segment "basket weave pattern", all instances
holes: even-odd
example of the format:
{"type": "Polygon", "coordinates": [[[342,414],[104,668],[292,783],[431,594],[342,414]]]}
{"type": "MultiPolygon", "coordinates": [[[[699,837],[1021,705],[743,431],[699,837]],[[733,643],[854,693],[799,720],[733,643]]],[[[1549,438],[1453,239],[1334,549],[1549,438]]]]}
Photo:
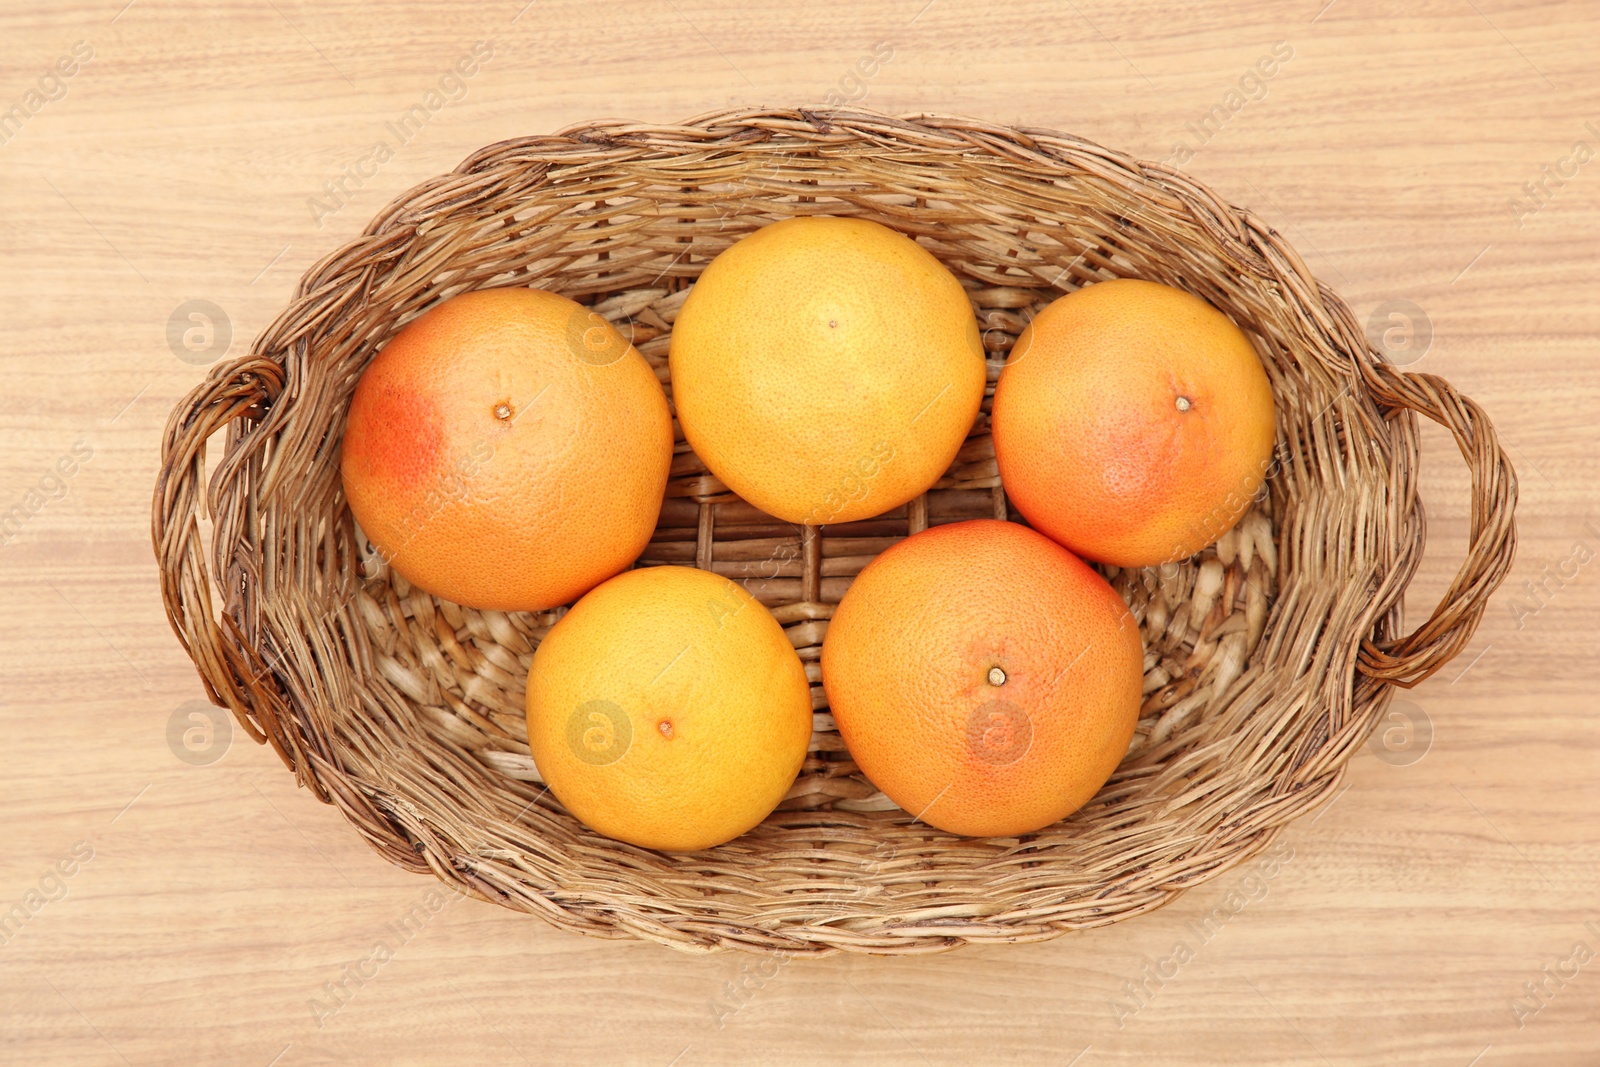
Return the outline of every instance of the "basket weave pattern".
{"type": "Polygon", "coordinates": [[[647,939],[687,950],[928,952],[973,942],[1041,940],[1148,911],[1263,848],[1282,826],[1326,797],[1386,706],[1391,685],[1412,686],[1447,662],[1467,641],[1514,554],[1515,477],[1482,410],[1435,376],[1399,373],[1371,351],[1351,313],[1275,232],[1174,169],[1134,160],[1069,135],[945,117],[894,118],[865,111],[721,111],[675,127],[604,123],[493,145],[392,203],[359,237],[315,266],[248,355],[217,366],[170,417],[152,526],[168,614],[211,695],[394,863],[586,934],[647,939]],[[1097,798],[1070,819],[1021,838],[966,840],[934,830],[891,804],[856,771],[828,715],[817,662],[828,619],[851,579],[877,552],[927,525],[978,517],[1011,518],[988,434],[989,400],[953,466],[930,493],[880,518],[800,528],[762,514],[725,489],[679,438],[658,530],[642,561],[707,567],[740,582],[775,612],[806,665],[816,711],[811,752],[790,795],[758,829],[716,850],[666,855],[609,840],[584,829],[541,785],[527,749],[522,696],[533,649],[561,613],[511,614],[462,608],[414,589],[360,541],[342,496],[336,460],[345,413],[359,373],[386,339],[436,302],[468,289],[525,285],[563,292],[619,325],[671,390],[666,358],[672,324],[694,279],[715,254],[762,224],[799,214],[851,215],[878,220],[919,240],[962,280],[980,317],[992,388],[1008,349],[1032,315],[1063,292],[1110,277],[1141,277],[1190,289],[1227,313],[1251,335],[1277,395],[1279,445],[1266,487],[1245,519],[1199,556],[1173,568],[1104,571],[1131,606],[1146,645],[1145,701],[1131,753],[1097,798]],[[1415,412],[1450,430],[1471,470],[1473,499],[1468,557],[1437,610],[1415,633],[1401,635],[1399,605],[1424,545],[1415,412]],[[220,455],[207,465],[207,441],[222,431],[220,455]]]}

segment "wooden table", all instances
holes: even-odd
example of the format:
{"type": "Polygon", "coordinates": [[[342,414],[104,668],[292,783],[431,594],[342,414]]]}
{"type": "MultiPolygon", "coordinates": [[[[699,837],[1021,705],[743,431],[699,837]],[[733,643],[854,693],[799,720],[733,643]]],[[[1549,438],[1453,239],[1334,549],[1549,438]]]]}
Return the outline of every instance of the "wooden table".
{"type": "MultiPolygon", "coordinates": [[[[1593,698],[1599,559],[1600,331],[1600,97],[1594,5],[1474,0],[1410,7],[1349,0],[1200,5],[874,0],[849,4],[511,1],[455,4],[77,0],[0,11],[0,294],[0,514],[22,506],[0,537],[0,710],[6,742],[0,912],[22,905],[0,937],[0,1059],[8,1063],[139,1064],[735,1063],[1501,1065],[1600,1063],[1600,723],[1593,698]],[[1519,465],[1521,556],[1463,657],[1404,698],[1419,729],[1356,757],[1338,800],[1288,829],[1271,878],[1238,868],[1152,915],[1041,945],[973,948],[916,960],[840,957],[761,968],[741,954],[688,957],[644,944],[588,940],[476,901],[453,902],[404,935],[394,927],[433,887],[387,866],[261,747],[218,739],[213,762],[183,762],[167,731],[202,689],[164,621],[147,530],[159,434],[167,413],[221,351],[243,352],[311,263],[355,234],[388,199],[488,142],[602,116],[671,121],[725,105],[822,102],[831,94],[892,112],[937,111],[1067,129],[1148,158],[1171,159],[1280,229],[1365,318],[1388,301],[1408,301],[1416,332],[1391,335],[1397,357],[1450,379],[1487,407],[1519,465]],[[389,160],[373,163],[373,145],[478,43],[478,62],[389,160]],[[169,339],[169,317],[192,300],[215,305],[216,332],[169,339]],[[1220,906],[1230,917],[1202,942],[1190,925],[1220,906]],[[1160,966],[1186,938],[1194,957],[1164,979],[1160,966]],[[385,938],[394,958],[364,964],[385,938]]],[[[1433,534],[1410,617],[1433,606],[1465,549],[1467,474],[1445,435],[1429,428],[1423,485],[1433,534]]]]}

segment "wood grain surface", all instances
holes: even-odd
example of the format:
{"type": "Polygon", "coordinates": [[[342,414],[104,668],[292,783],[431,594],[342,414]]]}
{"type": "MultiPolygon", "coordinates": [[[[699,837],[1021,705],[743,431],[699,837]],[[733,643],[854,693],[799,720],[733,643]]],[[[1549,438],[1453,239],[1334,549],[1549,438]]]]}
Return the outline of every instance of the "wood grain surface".
{"type": "MultiPolygon", "coordinates": [[[[7,2],[0,6],[0,516],[0,709],[7,768],[0,780],[0,1062],[24,1064],[783,1064],[1424,1064],[1455,1067],[1600,1063],[1600,725],[1593,692],[1600,621],[1600,239],[1600,9],[1579,2],[1308,0],[1251,4],[872,0],[854,3],[498,1],[470,3],[7,2]],[[577,938],[389,868],[267,752],[236,733],[182,736],[202,689],[163,618],[147,530],[159,434],[167,413],[225,348],[238,355],[284,304],[302,270],[359,231],[389,199],[492,141],[606,116],[670,122],[725,105],[823,103],[833,96],[893,112],[936,111],[1068,130],[1147,158],[1170,159],[1277,227],[1364,318],[1373,314],[1396,358],[1447,377],[1489,410],[1519,466],[1521,555],[1464,656],[1396,705],[1407,714],[1352,762],[1345,792],[1282,835],[1275,863],[1237,868],[1153,915],[1039,945],[969,948],[936,957],[771,962],[577,938]],[[400,136],[393,126],[417,104],[428,118],[400,136]],[[215,330],[185,316],[208,301],[215,330]]],[[[1443,432],[1429,432],[1423,485],[1433,540],[1409,601],[1413,620],[1433,606],[1465,549],[1466,471],[1443,432]]]]}

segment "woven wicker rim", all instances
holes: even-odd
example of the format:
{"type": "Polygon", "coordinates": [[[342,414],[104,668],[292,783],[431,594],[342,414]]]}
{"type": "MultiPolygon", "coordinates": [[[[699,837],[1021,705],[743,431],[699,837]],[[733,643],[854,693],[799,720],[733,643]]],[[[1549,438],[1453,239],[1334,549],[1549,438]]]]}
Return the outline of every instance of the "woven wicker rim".
{"type": "Polygon", "coordinates": [[[1034,941],[1144,913],[1248,857],[1332,791],[1397,686],[1414,686],[1462,650],[1514,556],[1515,475],[1483,410],[1434,375],[1400,373],[1370,349],[1350,310],[1275,231],[1173,168],[1135,160],[1068,134],[937,115],[893,117],[859,109],[719,111],[673,126],[604,121],[492,145],[391,203],[360,236],[314,266],[248,355],[217,365],[172,414],[166,429],[152,525],[168,616],[210,695],[393,863],[569,929],[702,951],[724,947],[785,954],[929,952],[971,942],[1034,941]],[[735,576],[776,613],[808,666],[818,712],[811,754],[786,802],[756,830],[716,850],[665,855],[598,837],[573,819],[541,785],[526,749],[521,692],[533,646],[558,616],[470,611],[419,592],[363,550],[339,489],[337,446],[352,387],[367,361],[405,322],[457,291],[511,285],[556,289],[618,322],[666,382],[666,340],[688,286],[718,251],[757,226],[799,213],[871,217],[916,237],[966,284],[985,330],[992,382],[1026,320],[1059,293],[1111,277],[1140,276],[1190,289],[1225,311],[1253,337],[1279,398],[1279,452],[1266,487],[1246,519],[1198,557],[1164,571],[1106,571],[1139,619],[1146,644],[1146,701],[1131,754],[1097,798],[1067,821],[1016,839],[963,840],[932,829],[891,805],[853,768],[828,715],[814,663],[833,603],[875,552],[929,523],[1009,513],[982,416],[948,476],[913,504],[864,523],[796,528],[761,515],[727,491],[679,440],[660,527],[643,563],[685,562],[735,576]],[[1428,621],[1403,636],[1399,608],[1424,543],[1415,412],[1449,429],[1472,473],[1467,560],[1428,621]],[[226,438],[209,468],[206,443],[221,430],[226,438]]]}

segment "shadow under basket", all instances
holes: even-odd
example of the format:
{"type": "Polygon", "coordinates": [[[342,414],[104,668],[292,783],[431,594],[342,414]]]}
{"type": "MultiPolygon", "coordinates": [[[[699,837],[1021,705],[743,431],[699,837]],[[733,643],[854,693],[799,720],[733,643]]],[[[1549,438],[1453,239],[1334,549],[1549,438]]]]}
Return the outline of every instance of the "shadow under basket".
{"type": "Polygon", "coordinates": [[[573,931],[701,951],[725,947],[789,955],[934,952],[971,942],[1037,941],[1146,912],[1261,850],[1285,824],[1328,798],[1398,687],[1419,683],[1463,649],[1514,556],[1515,475],[1483,410],[1436,376],[1401,373],[1371,349],[1346,303],[1316,280],[1280,235],[1174,168],[1135,160],[1070,135],[943,116],[896,118],[869,111],[723,110],[674,126],[606,122],[492,145],[392,203],[354,240],[315,266],[248,355],[219,364],[170,416],[154,498],[153,531],[166,610],[210,694],[393,863],[573,931]],[[666,356],[673,321],[700,270],[733,241],[774,220],[817,213],[874,219],[919,240],[968,288],[990,362],[984,409],[952,468],[924,498],[874,519],[813,529],[771,519],[726,490],[679,438],[658,530],[641,562],[695,565],[742,581],[782,622],[811,679],[816,728],[802,773],[784,801],[757,829],[719,848],[673,855],[630,846],[589,832],[542,786],[525,744],[524,687],[533,649],[559,616],[469,610],[413,589],[361,543],[341,490],[337,453],[352,389],[370,358],[412,318],[460,291],[507,286],[547,288],[589,305],[622,328],[671,392],[666,356]],[[894,806],[856,770],[829,716],[817,663],[828,620],[851,579],[876,553],[925,526],[975,517],[1012,518],[990,445],[988,402],[1008,349],[1032,315],[1065,291],[1124,276],[1186,288],[1224,311],[1251,336],[1276,392],[1278,447],[1266,484],[1245,519],[1197,557],[1164,569],[1104,570],[1140,622],[1145,648],[1145,699],[1131,752],[1097,797],[1067,820],[1015,839],[964,839],[935,830],[894,806]],[[1471,471],[1468,557],[1431,618],[1404,635],[1400,603],[1423,552],[1425,525],[1417,489],[1419,412],[1452,433],[1471,471]]]}

